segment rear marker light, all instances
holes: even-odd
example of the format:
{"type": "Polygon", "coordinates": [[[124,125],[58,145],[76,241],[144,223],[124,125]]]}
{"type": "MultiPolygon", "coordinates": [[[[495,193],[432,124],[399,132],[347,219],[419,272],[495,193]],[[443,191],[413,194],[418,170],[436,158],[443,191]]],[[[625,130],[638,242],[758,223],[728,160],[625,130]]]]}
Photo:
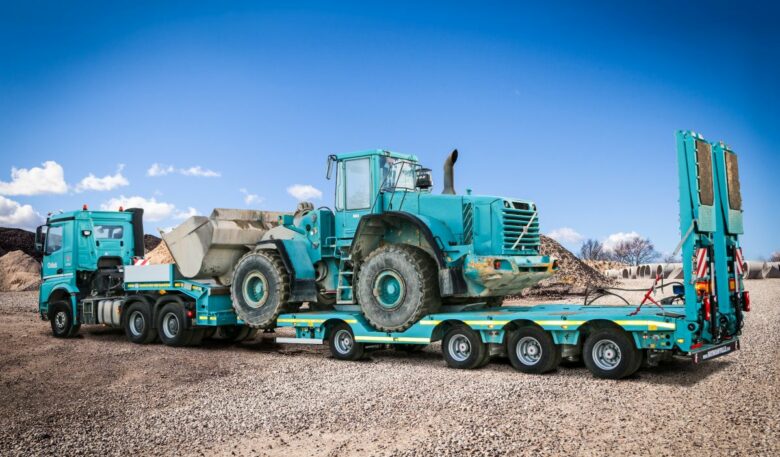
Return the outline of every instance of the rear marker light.
{"type": "Polygon", "coordinates": [[[193,318],[194,316],[194,312],[191,310],[187,310],[186,314],[188,318],[193,318]]]}
{"type": "Polygon", "coordinates": [[[711,304],[709,296],[705,296],[703,300],[703,301],[705,320],[709,321],[711,318],[711,304]]]}
{"type": "Polygon", "coordinates": [[[742,295],[743,297],[743,310],[746,312],[750,312],[751,308],[750,296],[748,291],[744,291],[742,295]]]}

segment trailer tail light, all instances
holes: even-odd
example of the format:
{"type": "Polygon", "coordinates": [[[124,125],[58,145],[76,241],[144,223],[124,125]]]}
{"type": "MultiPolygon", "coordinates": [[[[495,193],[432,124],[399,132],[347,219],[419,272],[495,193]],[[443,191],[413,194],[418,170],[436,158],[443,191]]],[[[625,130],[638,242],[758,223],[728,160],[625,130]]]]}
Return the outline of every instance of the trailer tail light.
{"type": "Polygon", "coordinates": [[[705,320],[709,321],[711,318],[711,304],[710,297],[706,295],[703,299],[704,313],[705,320]]]}
{"type": "Polygon", "coordinates": [[[743,311],[748,312],[750,312],[751,308],[751,304],[749,292],[745,290],[742,294],[743,311]]]}
{"type": "Polygon", "coordinates": [[[734,278],[730,278],[729,281],[729,291],[732,292],[736,291],[736,281],[734,278]]]}
{"type": "Polygon", "coordinates": [[[695,289],[698,294],[709,294],[710,292],[710,285],[709,281],[699,281],[695,283],[695,289]]]}
{"type": "Polygon", "coordinates": [[[192,310],[187,310],[186,312],[186,316],[189,318],[193,318],[195,315],[194,311],[192,310]]]}

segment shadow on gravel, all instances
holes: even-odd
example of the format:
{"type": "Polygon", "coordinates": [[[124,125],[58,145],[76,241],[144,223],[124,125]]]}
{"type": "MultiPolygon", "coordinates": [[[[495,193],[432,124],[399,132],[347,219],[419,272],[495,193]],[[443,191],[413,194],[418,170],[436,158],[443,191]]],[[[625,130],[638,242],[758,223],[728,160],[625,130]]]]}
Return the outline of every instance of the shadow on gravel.
{"type": "Polygon", "coordinates": [[[731,360],[724,360],[710,361],[699,365],[695,365],[691,362],[687,361],[676,361],[662,363],[655,367],[643,368],[630,378],[628,380],[655,385],[686,386],[692,386],[721,371],[733,363],[731,360]]]}

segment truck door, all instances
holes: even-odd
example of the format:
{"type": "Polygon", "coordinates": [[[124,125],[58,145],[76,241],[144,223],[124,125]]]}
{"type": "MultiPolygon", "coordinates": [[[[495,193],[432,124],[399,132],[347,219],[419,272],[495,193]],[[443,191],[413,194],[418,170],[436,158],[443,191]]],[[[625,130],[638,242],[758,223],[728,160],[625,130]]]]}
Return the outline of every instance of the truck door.
{"type": "Polygon", "coordinates": [[[354,237],[355,231],[362,216],[371,212],[371,208],[374,197],[372,189],[371,157],[355,158],[340,162],[337,171],[336,194],[336,221],[337,237],[341,239],[350,239],[354,237]]]}
{"type": "Polygon", "coordinates": [[[44,254],[42,265],[42,277],[45,278],[57,275],[64,274],[65,258],[63,246],[64,240],[64,231],[65,223],[53,223],[49,226],[45,241],[44,254]]]}

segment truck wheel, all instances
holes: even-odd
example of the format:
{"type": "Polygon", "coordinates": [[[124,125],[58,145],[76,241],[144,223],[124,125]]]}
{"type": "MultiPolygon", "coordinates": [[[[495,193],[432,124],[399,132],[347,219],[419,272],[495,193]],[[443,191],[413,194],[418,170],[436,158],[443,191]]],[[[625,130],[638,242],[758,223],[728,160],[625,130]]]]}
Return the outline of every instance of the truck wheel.
{"type": "Polygon", "coordinates": [[[183,306],[174,302],[164,305],[158,315],[157,326],[158,334],[160,339],[165,345],[179,347],[188,345],[194,335],[193,330],[186,328],[186,319],[183,306]]]}
{"type": "Polygon", "coordinates": [[[80,324],[73,325],[73,318],[70,305],[64,301],[56,301],[51,304],[49,310],[49,315],[53,336],[59,338],[70,338],[76,335],[80,328],[80,324]]]}
{"type": "Polygon", "coordinates": [[[555,344],[550,334],[542,329],[534,326],[524,326],[510,333],[507,342],[507,353],[513,367],[517,370],[526,373],[537,374],[549,372],[557,367],[561,359],[561,348],[555,344]]]}
{"type": "Polygon", "coordinates": [[[274,328],[278,315],[282,312],[290,297],[290,290],[289,277],[278,253],[274,251],[258,251],[247,254],[241,258],[235,268],[231,288],[231,295],[234,308],[238,317],[251,327],[260,328],[274,328]]]}
{"type": "Polygon", "coordinates": [[[451,368],[464,369],[471,369],[476,368],[485,362],[486,354],[488,350],[487,346],[483,343],[479,333],[466,326],[457,326],[446,333],[442,342],[442,350],[445,361],[451,368]]]}
{"type": "Polygon", "coordinates": [[[145,303],[141,302],[137,302],[131,304],[123,313],[123,325],[126,336],[131,342],[138,344],[148,344],[152,342],[156,339],[157,334],[152,324],[152,317],[150,307],[145,303]]]}
{"type": "Polygon", "coordinates": [[[356,342],[354,334],[349,326],[344,323],[339,323],[331,328],[329,334],[329,345],[331,353],[335,359],[356,361],[362,358],[364,354],[364,347],[363,343],[356,342]]]}
{"type": "Polygon", "coordinates": [[[641,364],[640,353],[627,333],[619,329],[608,328],[594,331],[586,340],[583,349],[583,358],[586,366],[595,377],[610,379],[620,379],[630,375],[638,368],[637,359],[641,364]]]}
{"type": "Polygon", "coordinates": [[[438,276],[434,262],[425,252],[418,248],[406,245],[385,245],[372,252],[359,269],[357,297],[363,313],[370,324],[376,329],[386,332],[399,332],[407,329],[425,315],[437,311],[441,304],[438,289],[438,276]]]}

